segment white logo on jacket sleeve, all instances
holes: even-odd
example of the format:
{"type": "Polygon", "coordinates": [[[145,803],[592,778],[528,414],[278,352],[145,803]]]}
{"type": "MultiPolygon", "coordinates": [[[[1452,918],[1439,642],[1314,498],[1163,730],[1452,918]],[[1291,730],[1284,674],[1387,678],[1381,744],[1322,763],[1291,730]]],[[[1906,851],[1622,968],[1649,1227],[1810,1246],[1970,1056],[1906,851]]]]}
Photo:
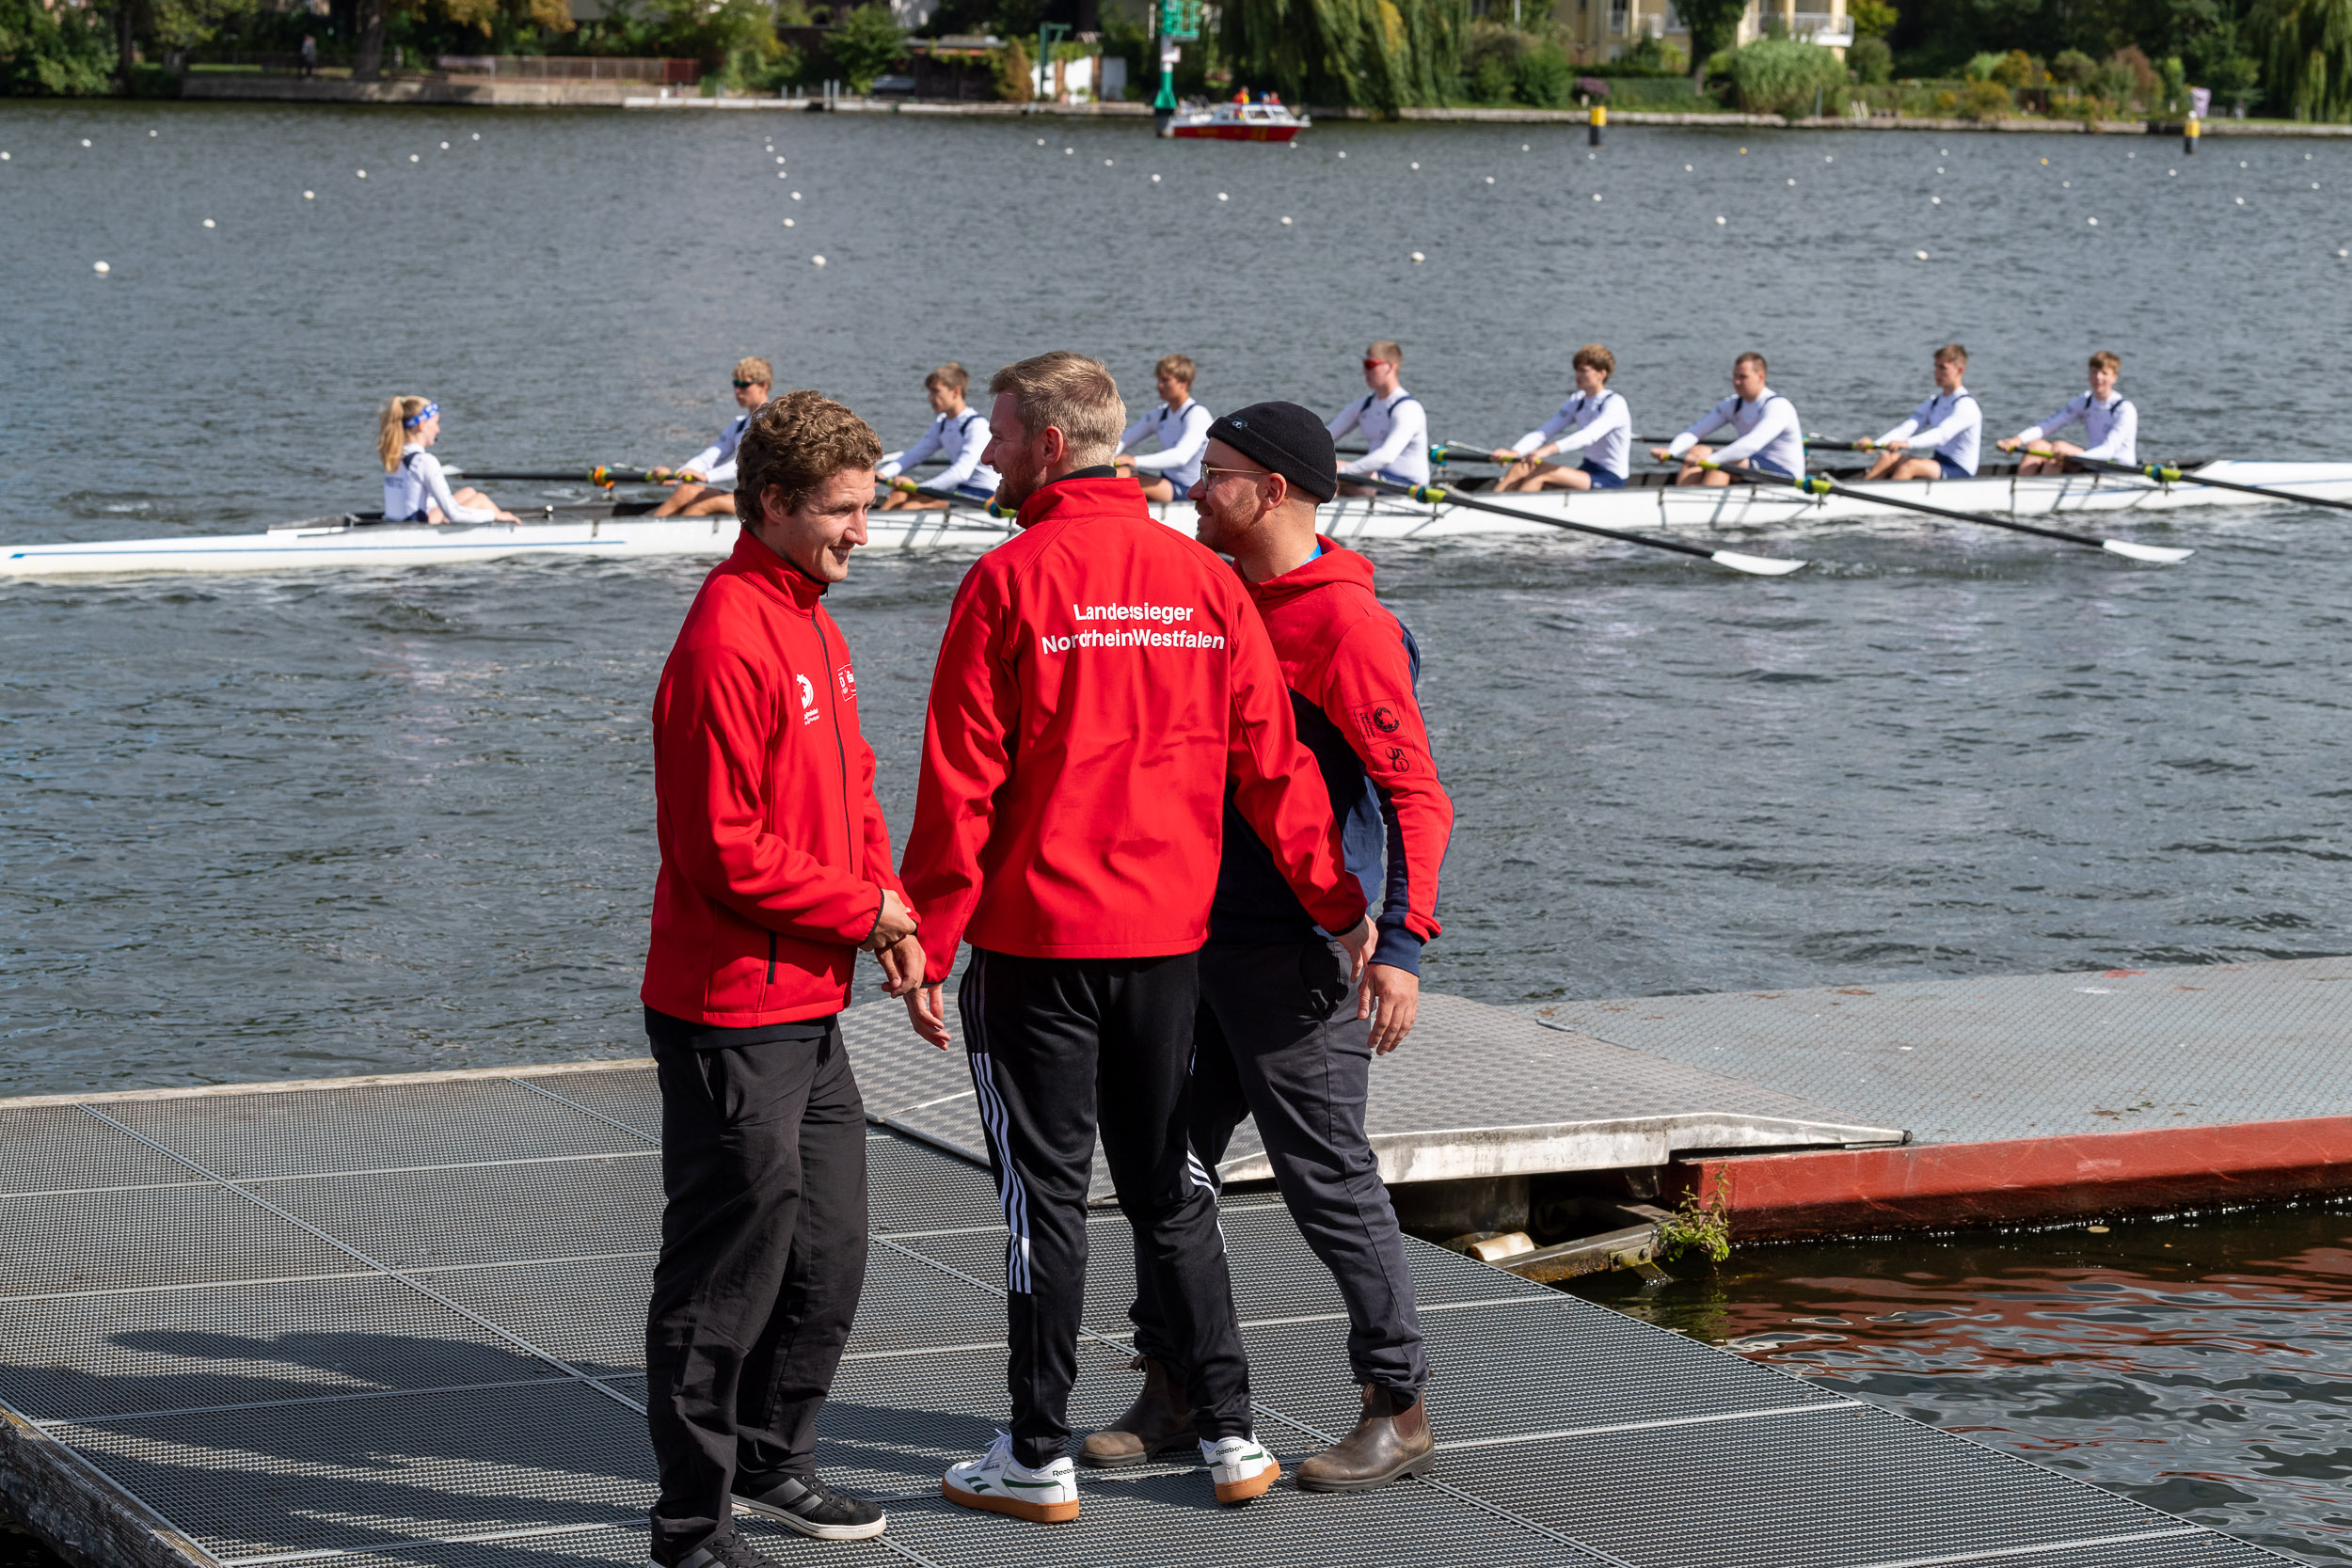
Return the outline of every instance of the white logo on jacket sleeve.
{"type": "Polygon", "coordinates": [[[1072,633],[1040,633],[1041,650],[1046,654],[1064,653],[1076,649],[1142,648],[1223,649],[1227,640],[1219,633],[1182,629],[1199,614],[1198,607],[1149,604],[1071,605],[1073,622],[1147,623],[1134,629],[1088,629],[1072,633]],[[1149,623],[1156,623],[1178,629],[1152,630],[1149,623]]]}
{"type": "Polygon", "coordinates": [[[804,723],[816,721],[819,716],[815,702],[815,688],[806,674],[798,674],[795,678],[803,709],[802,717],[804,723]]]}

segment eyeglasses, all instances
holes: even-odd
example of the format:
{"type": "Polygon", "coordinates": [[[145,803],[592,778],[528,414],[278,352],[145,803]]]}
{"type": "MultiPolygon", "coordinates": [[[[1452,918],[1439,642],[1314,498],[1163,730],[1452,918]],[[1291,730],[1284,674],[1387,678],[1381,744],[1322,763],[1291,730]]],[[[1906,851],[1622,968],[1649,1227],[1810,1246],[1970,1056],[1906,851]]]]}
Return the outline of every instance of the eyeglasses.
{"type": "Polygon", "coordinates": [[[1270,477],[1272,470],[1254,468],[1223,467],[1203,464],[1201,472],[1212,474],[1232,474],[1254,478],[1270,477]]]}
{"type": "Polygon", "coordinates": [[[761,383],[738,379],[731,383],[735,388],[739,390],[761,385],[761,383]]]}

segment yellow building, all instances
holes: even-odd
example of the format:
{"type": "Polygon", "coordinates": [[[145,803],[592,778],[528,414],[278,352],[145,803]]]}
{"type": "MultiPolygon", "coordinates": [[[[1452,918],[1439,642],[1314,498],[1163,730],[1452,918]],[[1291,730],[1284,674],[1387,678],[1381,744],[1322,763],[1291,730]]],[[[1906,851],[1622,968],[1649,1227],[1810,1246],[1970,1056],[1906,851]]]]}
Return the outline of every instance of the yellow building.
{"type": "MultiPolygon", "coordinates": [[[[1691,40],[1671,0],[1557,0],[1556,14],[1565,24],[1582,60],[1598,63],[1615,60],[1645,36],[1670,41],[1688,55],[1691,40]]],[[[1842,52],[1854,40],[1845,0],[1751,0],[1739,24],[1735,44],[1745,44],[1771,32],[1821,44],[1842,52]]]]}

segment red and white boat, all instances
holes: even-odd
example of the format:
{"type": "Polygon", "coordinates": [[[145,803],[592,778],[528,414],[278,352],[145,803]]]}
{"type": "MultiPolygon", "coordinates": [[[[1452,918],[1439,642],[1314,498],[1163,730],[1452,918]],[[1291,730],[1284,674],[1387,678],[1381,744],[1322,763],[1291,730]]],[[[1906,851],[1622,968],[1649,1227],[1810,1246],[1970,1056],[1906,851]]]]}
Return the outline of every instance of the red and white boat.
{"type": "Polygon", "coordinates": [[[1244,88],[1232,101],[1179,112],[1172,120],[1168,134],[1174,137],[1273,142],[1287,142],[1311,124],[1311,119],[1294,113],[1270,92],[1255,102],[1244,88]]]}

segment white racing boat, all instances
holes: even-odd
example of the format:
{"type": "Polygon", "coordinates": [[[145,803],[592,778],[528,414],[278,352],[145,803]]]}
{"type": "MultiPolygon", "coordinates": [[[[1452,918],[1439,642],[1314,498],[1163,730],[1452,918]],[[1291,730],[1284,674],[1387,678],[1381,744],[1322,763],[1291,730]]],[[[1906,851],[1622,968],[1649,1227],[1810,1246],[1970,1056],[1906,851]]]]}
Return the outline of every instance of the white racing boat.
{"type": "MultiPolygon", "coordinates": [[[[2009,464],[1969,479],[1847,485],[1848,493],[1812,497],[1776,486],[1676,487],[1665,471],[1637,473],[1621,491],[1550,491],[1493,499],[1521,512],[1627,531],[1685,536],[1721,530],[1776,531],[1875,519],[1921,519],[1881,497],[2012,518],[2169,512],[2179,508],[2294,503],[2301,498],[2352,502],[2352,463],[2214,462],[2169,484],[2117,474],[2019,477],[2009,464]],[[2199,484],[2198,475],[2274,488],[2261,496],[2199,484]]],[[[512,524],[450,525],[387,524],[356,513],[281,525],[261,534],[0,546],[0,576],[40,578],[134,573],[292,572],[334,567],[405,567],[552,556],[598,558],[723,555],[731,550],[739,529],[734,517],[653,518],[647,501],[547,506],[512,524]]],[[[1575,537],[1545,524],[1453,505],[1381,497],[1339,499],[1322,511],[1327,532],[1342,541],[1425,540],[1498,536],[1575,537]]],[[[870,515],[870,548],[986,548],[1007,537],[1009,523],[978,507],[870,515]]],[[[1183,500],[1152,506],[1160,519],[1189,533],[1193,508],[1183,500]]],[[[1471,478],[1447,486],[1484,499],[1488,479],[1471,478]]]]}

